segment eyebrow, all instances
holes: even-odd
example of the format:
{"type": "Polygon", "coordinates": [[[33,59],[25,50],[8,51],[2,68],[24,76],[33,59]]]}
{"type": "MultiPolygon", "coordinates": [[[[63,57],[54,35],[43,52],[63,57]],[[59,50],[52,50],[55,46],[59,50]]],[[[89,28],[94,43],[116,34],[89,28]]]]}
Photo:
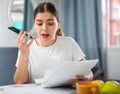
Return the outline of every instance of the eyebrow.
{"type": "MultiPolygon", "coordinates": [[[[55,21],[53,19],[49,19],[46,21],[55,21]]],[[[43,21],[39,19],[38,19],[35,21],[43,21]]]]}

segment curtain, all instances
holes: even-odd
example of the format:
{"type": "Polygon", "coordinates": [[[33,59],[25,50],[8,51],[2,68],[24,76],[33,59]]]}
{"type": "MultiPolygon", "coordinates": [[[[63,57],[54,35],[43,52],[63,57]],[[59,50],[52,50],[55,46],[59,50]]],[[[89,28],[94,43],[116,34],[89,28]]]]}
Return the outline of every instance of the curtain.
{"type": "Polygon", "coordinates": [[[86,59],[99,59],[99,63],[95,66],[102,68],[103,66],[103,51],[102,34],[102,20],[101,15],[102,17],[101,8],[101,0],[69,0],[69,2],[66,0],[61,0],[61,4],[59,12],[60,14],[61,25],[61,29],[62,29],[66,36],[70,36],[74,38],[81,48],[85,54],[86,55],[86,59]]]}
{"type": "MultiPolygon", "coordinates": [[[[79,45],[85,54],[86,55],[86,59],[99,59],[99,63],[95,66],[99,68],[105,68],[104,57],[105,59],[103,52],[102,32],[102,21],[101,4],[101,0],[66,0],[45,0],[43,1],[47,1],[51,2],[50,1],[55,4],[59,11],[61,24],[61,28],[63,32],[64,32],[66,36],[70,36],[76,40],[76,41],[79,45]]],[[[31,26],[29,21],[27,21],[25,24],[27,29],[27,31],[29,27],[27,27],[28,26],[32,27],[31,26]]],[[[34,15],[29,11],[27,15],[26,14],[26,19],[28,16],[28,20],[30,15],[34,15]]],[[[42,0],[39,0],[36,4],[40,3],[42,0]]],[[[30,10],[32,9],[26,8],[30,10]]],[[[36,6],[35,4],[34,6],[36,6]]]]}
{"type": "Polygon", "coordinates": [[[24,2],[24,8],[25,6],[24,11],[24,25],[23,30],[27,32],[28,32],[32,29],[33,25],[33,14],[34,8],[30,0],[24,0],[25,4],[24,2]]]}

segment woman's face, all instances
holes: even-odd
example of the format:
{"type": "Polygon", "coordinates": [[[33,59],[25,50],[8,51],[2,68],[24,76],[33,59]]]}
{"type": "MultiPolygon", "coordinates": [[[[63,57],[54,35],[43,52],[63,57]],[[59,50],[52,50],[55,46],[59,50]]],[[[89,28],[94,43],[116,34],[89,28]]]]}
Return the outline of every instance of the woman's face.
{"type": "Polygon", "coordinates": [[[34,21],[34,25],[37,33],[38,39],[39,37],[42,41],[51,40],[55,40],[56,36],[57,29],[58,29],[60,24],[57,20],[55,16],[49,12],[46,12],[42,13],[38,13],[35,18],[34,21]]]}

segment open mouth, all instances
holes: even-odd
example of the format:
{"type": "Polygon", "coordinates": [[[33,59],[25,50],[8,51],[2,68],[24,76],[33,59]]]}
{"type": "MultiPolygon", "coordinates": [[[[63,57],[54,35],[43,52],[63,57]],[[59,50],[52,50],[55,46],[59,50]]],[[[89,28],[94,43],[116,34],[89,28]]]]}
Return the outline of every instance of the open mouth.
{"type": "Polygon", "coordinates": [[[48,38],[49,36],[49,34],[42,34],[43,39],[44,38],[48,38]]]}

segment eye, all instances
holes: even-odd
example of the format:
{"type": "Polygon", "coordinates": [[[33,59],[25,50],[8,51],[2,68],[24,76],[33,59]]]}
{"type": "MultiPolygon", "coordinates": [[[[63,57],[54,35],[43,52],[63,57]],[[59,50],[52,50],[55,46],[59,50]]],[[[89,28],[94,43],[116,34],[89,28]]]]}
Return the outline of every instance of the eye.
{"type": "Polygon", "coordinates": [[[37,25],[42,26],[43,24],[42,23],[38,23],[37,25]]]}
{"type": "Polygon", "coordinates": [[[52,26],[53,25],[55,24],[53,23],[48,23],[48,25],[52,26]]]}

